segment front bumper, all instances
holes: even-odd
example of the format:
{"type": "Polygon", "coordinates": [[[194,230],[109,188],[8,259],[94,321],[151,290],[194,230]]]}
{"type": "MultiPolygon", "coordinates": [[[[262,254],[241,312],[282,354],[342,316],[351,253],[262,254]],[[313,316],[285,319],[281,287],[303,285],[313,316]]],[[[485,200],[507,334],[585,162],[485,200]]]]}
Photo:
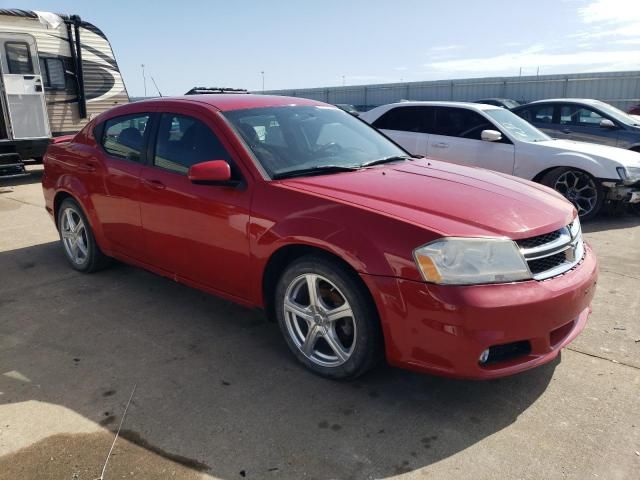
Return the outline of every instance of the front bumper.
{"type": "Polygon", "coordinates": [[[535,367],[553,360],[562,348],[573,340],[585,326],[594,294],[598,271],[597,260],[590,247],[586,246],[585,257],[575,268],[562,275],[543,281],[529,281],[506,284],[467,286],[450,286],[436,285],[396,278],[362,275],[374,297],[380,316],[384,334],[387,360],[392,365],[428,373],[460,378],[487,379],[510,375],[535,367]],[[481,365],[479,359],[481,353],[489,347],[527,341],[531,347],[526,353],[510,358],[481,365]]]}
{"type": "Polygon", "coordinates": [[[636,184],[629,186],[613,184],[606,182],[602,184],[608,188],[607,197],[608,200],[617,201],[634,204],[636,203],[640,203],[640,185],[636,184]]]}

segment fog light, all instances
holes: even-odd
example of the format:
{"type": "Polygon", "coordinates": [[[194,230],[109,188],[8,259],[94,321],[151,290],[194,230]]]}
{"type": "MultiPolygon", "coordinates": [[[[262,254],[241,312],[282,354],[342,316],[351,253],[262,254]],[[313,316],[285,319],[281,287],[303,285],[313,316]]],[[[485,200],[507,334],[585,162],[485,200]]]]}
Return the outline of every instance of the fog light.
{"type": "Polygon", "coordinates": [[[487,359],[488,361],[490,351],[489,349],[485,349],[481,354],[479,358],[479,363],[482,364],[486,363],[487,359]]]}

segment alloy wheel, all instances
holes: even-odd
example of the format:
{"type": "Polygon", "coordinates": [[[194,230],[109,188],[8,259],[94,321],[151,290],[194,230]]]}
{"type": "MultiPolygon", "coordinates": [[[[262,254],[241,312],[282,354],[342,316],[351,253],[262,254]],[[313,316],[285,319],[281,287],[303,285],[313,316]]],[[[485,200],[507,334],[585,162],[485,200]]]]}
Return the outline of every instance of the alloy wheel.
{"type": "Polygon", "coordinates": [[[89,244],[87,230],[83,220],[79,213],[71,207],[67,207],[63,212],[61,218],[60,230],[63,243],[66,252],[69,258],[77,265],[81,265],[87,261],[89,250],[89,244]]]}
{"type": "Polygon", "coordinates": [[[555,182],[554,189],[560,193],[575,205],[580,216],[588,215],[596,208],[598,201],[598,191],[594,179],[588,173],[572,170],[567,170],[560,175],[555,182]]]}
{"type": "Polygon", "coordinates": [[[291,282],[286,291],[284,301],[284,315],[287,332],[297,348],[301,351],[304,356],[317,365],[325,367],[336,367],[342,365],[349,360],[355,349],[357,334],[353,311],[344,294],[330,281],[321,275],[309,273],[298,276],[291,282]]]}

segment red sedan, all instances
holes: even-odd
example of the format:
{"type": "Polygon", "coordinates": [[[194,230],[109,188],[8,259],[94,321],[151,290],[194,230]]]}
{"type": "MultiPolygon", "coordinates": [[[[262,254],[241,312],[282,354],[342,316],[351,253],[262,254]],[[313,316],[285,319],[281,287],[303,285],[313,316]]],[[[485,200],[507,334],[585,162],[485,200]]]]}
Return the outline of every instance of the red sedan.
{"type": "Polygon", "coordinates": [[[384,356],[390,364],[420,371],[465,378],[490,378],[516,373],[552,360],[585,326],[595,288],[598,261],[584,242],[574,206],[548,188],[506,175],[408,156],[407,152],[363,122],[333,106],[297,98],[224,94],[148,100],[115,108],[90,121],[78,135],[52,143],[45,158],[44,195],[70,265],[80,272],[92,272],[104,266],[111,257],[246,305],[263,307],[278,324],[291,351],[308,369],[331,378],[352,378],[368,370],[384,356]]]}

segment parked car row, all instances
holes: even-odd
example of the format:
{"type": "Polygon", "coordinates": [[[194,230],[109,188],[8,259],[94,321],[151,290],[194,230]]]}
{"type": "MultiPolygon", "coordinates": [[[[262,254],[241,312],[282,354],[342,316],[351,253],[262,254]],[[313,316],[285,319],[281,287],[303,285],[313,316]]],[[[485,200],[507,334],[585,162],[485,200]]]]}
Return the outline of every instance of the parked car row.
{"type": "MultiPolygon", "coordinates": [[[[63,252],[72,268],[87,273],[101,269],[112,257],[245,305],[263,308],[278,324],[291,353],[309,370],[330,378],[353,378],[371,369],[382,357],[395,366],[451,377],[487,379],[517,373],[551,361],[585,327],[597,280],[597,259],[583,239],[576,208],[551,188],[500,172],[535,178],[533,163],[543,163],[545,182],[585,197],[577,203],[583,212],[591,213],[603,186],[589,177],[576,177],[576,166],[558,163],[564,155],[545,134],[507,110],[480,104],[414,103],[383,107],[365,117],[397,140],[397,144],[368,124],[333,106],[298,98],[241,94],[217,94],[147,100],[115,108],[92,119],[76,136],[59,139],[48,148],[42,182],[46,206],[59,232],[63,252]],[[496,172],[460,164],[489,161],[496,172]]],[[[602,155],[592,157],[600,165],[593,178],[612,177],[611,191],[620,191],[617,167],[632,177],[631,161],[611,160],[605,146],[602,155]]]]}
{"type": "MultiPolygon", "coordinates": [[[[640,152],[588,143],[554,139],[508,109],[486,104],[454,102],[402,102],[378,107],[361,114],[360,118],[370,123],[413,154],[444,161],[494,170],[541,183],[559,192],[574,204],[583,220],[589,220],[596,216],[606,201],[632,203],[640,203],[640,152]]],[[[593,100],[594,108],[606,109],[607,118],[601,118],[593,109],[584,114],[597,126],[593,127],[574,126],[574,138],[587,139],[586,132],[589,128],[616,131],[614,142],[637,148],[631,139],[634,134],[640,138],[640,129],[623,123],[624,114],[593,100]],[[609,126],[612,118],[617,122],[614,127],[609,126]]],[[[556,111],[564,113],[563,107],[556,107],[554,101],[544,101],[517,107],[514,111],[531,118],[534,124],[544,118],[555,119],[556,111]]],[[[586,110],[565,100],[569,106],[567,116],[580,118],[586,110]]]]}

